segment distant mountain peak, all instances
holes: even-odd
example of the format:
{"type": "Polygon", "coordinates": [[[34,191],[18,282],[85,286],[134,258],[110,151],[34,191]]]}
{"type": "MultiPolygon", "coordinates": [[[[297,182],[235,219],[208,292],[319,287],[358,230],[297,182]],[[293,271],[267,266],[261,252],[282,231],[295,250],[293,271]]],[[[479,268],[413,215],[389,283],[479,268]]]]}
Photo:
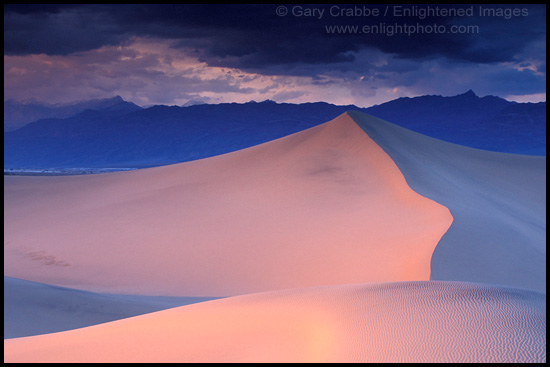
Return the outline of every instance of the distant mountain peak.
{"type": "Polygon", "coordinates": [[[274,101],[269,99],[264,100],[259,102],[254,100],[251,100],[247,102],[244,103],[247,104],[276,104],[278,103],[274,101]]]}
{"type": "Polygon", "coordinates": [[[478,98],[478,97],[474,91],[470,89],[466,92],[462,94],[457,96],[458,97],[478,98]]]}
{"type": "Polygon", "coordinates": [[[120,96],[118,95],[110,98],[106,98],[104,99],[105,101],[120,102],[125,102],[125,100],[120,96]]]}
{"type": "Polygon", "coordinates": [[[132,112],[141,109],[141,107],[126,101],[119,95],[101,99],[86,100],[63,103],[50,104],[31,100],[20,102],[22,101],[4,100],[4,131],[13,131],[29,123],[48,118],[65,118],[73,116],[87,110],[95,110],[116,113],[132,112]]]}
{"type": "Polygon", "coordinates": [[[182,105],[180,106],[183,107],[188,107],[192,106],[201,105],[207,104],[208,103],[202,100],[190,100],[188,101],[182,105]]]}

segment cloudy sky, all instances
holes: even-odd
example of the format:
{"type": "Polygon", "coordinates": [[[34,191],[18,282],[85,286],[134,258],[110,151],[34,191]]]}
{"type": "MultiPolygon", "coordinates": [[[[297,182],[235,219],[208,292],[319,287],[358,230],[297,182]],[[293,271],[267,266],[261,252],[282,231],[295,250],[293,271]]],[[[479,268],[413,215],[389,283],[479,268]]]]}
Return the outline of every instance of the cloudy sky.
{"type": "Polygon", "coordinates": [[[366,107],[400,97],[430,94],[455,95],[472,89],[479,95],[497,95],[510,100],[538,102],[546,100],[546,5],[431,5],[422,7],[410,5],[276,5],[4,5],[4,98],[59,103],[118,95],[141,106],[156,104],[182,105],[190,101],[213,103],[272,100],[293,103],[320,101],[366,107]]]}

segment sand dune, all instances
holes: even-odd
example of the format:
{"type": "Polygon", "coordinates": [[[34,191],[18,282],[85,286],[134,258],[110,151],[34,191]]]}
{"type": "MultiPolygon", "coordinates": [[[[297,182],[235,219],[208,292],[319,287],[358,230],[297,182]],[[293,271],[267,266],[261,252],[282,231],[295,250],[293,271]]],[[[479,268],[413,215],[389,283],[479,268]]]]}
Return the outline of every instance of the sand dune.
{"type": "Polygon", "coordinates": [[[403,173],[412,190],[449,208],[454,218],[453,224],[440,241],[434,252],[431,265],[431,280],[457,280],[506,285],[546,291],[546,157],[522,156],[478,150],[436,140],[389,123],[360,113],[348,113],[372,139],[385,150],[403,173]]]}
{"type": "Polygon", "coordinates": [[[87,290],[127,293],[189,296],[228,296],[261,291],[352,283],[429,280],[431,255],[439,240],[453,220],[446,208],[417,194],[409,188],[402,174],[387,154],[366,135],[348,115],[343,115],[331,122],[272,142],[226,155],[175,165],[122,173],[74,177],[4,177],[4,274],[12,277],[87,290]]]}
{"type": "Polygon", "coordinates": [[[546,362],[546,349],[545,252],[545,159],[486,152],[434,140],[369,116],[351,112],[315,128],[248,149],[199,161],[136,171],[90,176],[54,177],[4,177],[4,273],[8,276],[75,288],[68,291],[18,280],[8,280],[8,305],[4,317],[13,327],[26,329],[24,312],[32,313],[38,325],[47,317],[53,323],[83,321],[62,306],[75,306],[92,318],[98,317],[95,307],[109,306],[124,313],[143,306],[143,298],[128,299],[75,291],[74,289],[147,295],[233,296],[67,331],[5,340],[4,362],[546,362]]]}
{"type": "Polygon", "coordinates": [[[4,277],[4,339],[51,333],[85,327],[184,305],[211,300],[208,298],[180,297],[157,297],[94,293],[4,277]]]}
{"type": "Polygon", "coordinates": [[[67,332],[4,341],[4,362],[304,362],[546,362],[546,326],[545,295],[536,291],[465,283],[433,282],[401,282],[365,285],[347,285],[275,292],[242,296],[196,304],[67,332]]]}

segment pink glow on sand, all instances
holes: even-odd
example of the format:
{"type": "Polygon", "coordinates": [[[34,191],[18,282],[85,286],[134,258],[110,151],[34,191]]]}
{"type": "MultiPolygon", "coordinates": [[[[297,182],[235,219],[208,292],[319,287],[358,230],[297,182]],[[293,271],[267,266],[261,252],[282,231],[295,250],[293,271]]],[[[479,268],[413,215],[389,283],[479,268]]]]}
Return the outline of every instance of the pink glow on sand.
{"type": "MultiPolygon", "coordinates": [[[[225,296],[229,298],[198,303],[68,331],[4,340],[4,362],[314,362],[467,363],[546,362],[546,293],[513,287],[449,281],[428,281],[433,250],[454,219],[447,208],[413,192],[395,163],[346,113],[326,124],[271,142],[229,154],[188,163],[121,173],[69,177],[4,176],[4,275],[40,282],[43,296],[50,284],[64,285],[65,303],[55,311],[78,304],[77,289],[148,295],[225,296]]],[[[479,194],[485,192],[462,181],[444,167],[436,173],[479,194]]],[[[50,307],[29,293],[27,307],[47,316],[50,307]]],[[[421,140],[418,164],[426,163],[426,154],[437,154],[432,142],[421,140]]],[[[397,144],[408,141],[397,131],[378,130],[397,144]]],[[[13,288],[7,295],[13,301],[26,293],[13,288]]],[[[450,149],[442,151],[454,159],[466,159],[450,149]]],[[[12,315],[12,322],[25,322],[21,313],[12,315]]],[[[375,124],[380,122],[365,115],[361,120],[375,124]]],[[[501,208],[497,206],[490,215],[499,215],[501,208]]],[[[484,185],[499,186],[489,179],[484,185]]],[[[438,261],[453,262],[451,256],[438,261]]]]}
{"type": "Polygon", "coordinates": [[[545,296],[538,292],[454,282],[399,282],[367,285],[349,285],[264,293],[230,298],[191,305],[71,331],[4,341],[4,362],[393,362],[544,362],[546,358],[545,338],[545,296]]]}
{"type": "Polygon", "coordinates": [[[413,192],[392,160],[346,114],[328,123],[269,143],[217,157],[170,166],[121,173],[74,177],[5,177],[5,221],[4,274],[11,277],[95,291],[165,295],[204,296],[224,296],[274,290],[339,284],[420,280],[429,280],[431,253],[453,220],[448,209],[413,192]]]}

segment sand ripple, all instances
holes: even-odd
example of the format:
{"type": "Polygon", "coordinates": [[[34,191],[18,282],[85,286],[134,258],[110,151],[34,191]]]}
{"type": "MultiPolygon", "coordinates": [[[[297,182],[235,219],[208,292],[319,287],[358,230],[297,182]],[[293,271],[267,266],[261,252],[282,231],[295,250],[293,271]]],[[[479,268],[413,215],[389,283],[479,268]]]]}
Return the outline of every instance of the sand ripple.
{"type": "Polygon", "coordinates": [[[348,285],[272,292],[236,297],[191,305],[77,330],[5,341],[5,361],[98,362],[384,362],[546,362],[546,329],[545,294],[534,291],[469,283],[428,281],[385,283],[365,285],[348,285]]]}

